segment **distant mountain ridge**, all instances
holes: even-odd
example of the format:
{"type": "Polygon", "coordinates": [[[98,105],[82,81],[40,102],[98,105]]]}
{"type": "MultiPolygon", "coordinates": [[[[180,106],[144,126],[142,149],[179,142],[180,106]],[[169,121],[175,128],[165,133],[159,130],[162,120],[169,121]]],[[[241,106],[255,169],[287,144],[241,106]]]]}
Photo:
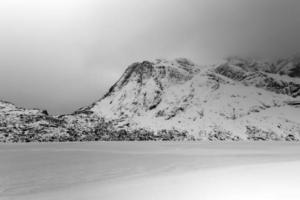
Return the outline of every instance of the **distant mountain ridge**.
{"type": "MultiPolygon", "coordinates": [[[[105,140],[234,140],[300,140],[300,57],[294,57],[272,61],[235,57],[230,57],[221,65],[201,66],[183,58],[171,60],[158,59],[152,62],[148,61],[138,62],[129,66],[121,77],[100,100],[71,114],[57,117],[52,117],[45,114],[32,114],[32,116],[40,116],[50,125],[44,131],[50,141],[105,140]]],[[[11,141],[7,135],[3,137],[6,127],[2,125],[2,141],[11,141]]],[[[36,120],[36,127],[40,127],[40,120],[36,120]]],[[[37,128],[37,134],[41,135],[42,142],[44,137],[37,128]]],[[[0,117],[3,116],[4,110],[0,108],[0,117]]],[[[8,110],[5,115],[10,115],[8,110]]]]}

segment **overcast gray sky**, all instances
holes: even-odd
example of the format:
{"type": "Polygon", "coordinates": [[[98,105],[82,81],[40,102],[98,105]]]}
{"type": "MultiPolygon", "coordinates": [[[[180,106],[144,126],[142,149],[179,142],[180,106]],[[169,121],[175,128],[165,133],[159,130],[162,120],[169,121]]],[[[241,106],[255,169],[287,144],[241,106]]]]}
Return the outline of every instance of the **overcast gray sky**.
{"type": "Polygon", "coordinates": [[[167,58],[186,57],[200,64],[214,63],[229,55],[245,53],[266,55],[271,54],[285,55],[299,52],[300,36],[300,0],[295,0],[0,0],[0,98],[28,108],[35,107],[48,109],[53,114],[69,113],[100,98],[121,75],[127,66],[133,62],[158,58],[167,58]]]}

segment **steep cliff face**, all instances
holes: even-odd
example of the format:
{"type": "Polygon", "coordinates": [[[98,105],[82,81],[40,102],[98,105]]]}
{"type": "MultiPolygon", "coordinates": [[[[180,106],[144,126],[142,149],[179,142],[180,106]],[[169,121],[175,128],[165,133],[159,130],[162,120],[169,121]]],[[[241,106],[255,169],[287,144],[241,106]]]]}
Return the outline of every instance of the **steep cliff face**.
{"type": "Polygon", "coordinates": [[[120,79],[102,99],[88,107],[82,109],[77,112],[88,112],[102,117],[106,120],[112,122],[116,128],[131,131],[141,128],[158,134],[164,131],[177,131],[191,135],[196,138],[214,140],[263,139],[284,140],[290,138],[299,138],[300,131],[299,110],[295,105],[299,99],[299,79],[266,71],[270,67],[248,66],[249,64],[241,64],[239,60],[231,60],[219,66],[198,66],[185,59],[178,59],[173,61],[159,60],[152,62],[145,61],[131,65],[120,79]]]}

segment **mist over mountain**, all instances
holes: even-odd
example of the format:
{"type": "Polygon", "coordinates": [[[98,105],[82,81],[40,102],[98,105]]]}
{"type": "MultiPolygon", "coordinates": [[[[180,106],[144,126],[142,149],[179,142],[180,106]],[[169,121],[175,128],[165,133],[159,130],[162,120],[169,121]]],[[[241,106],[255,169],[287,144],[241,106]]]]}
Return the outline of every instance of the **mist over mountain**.
{"type": "Polygon", "coordinates": [[[5,102],[1,102],[0,113],[0,135],[1,141],[8,142],[53,141],[119,140],[232,140],[236,141],[243,140],[300,140],[300,57],[293,56],[288,58],[272,60],[237,57],[231,57],[221,64],[213,65],[199,65],[185,58],[180,58],[173,60],[158,59],[153,61],[136,62],[130,65],[119,79],[102,98],[88,106],[76,110],[73,114],[57,116],[49,116],[46,111],[22,109],[5,102]]]}

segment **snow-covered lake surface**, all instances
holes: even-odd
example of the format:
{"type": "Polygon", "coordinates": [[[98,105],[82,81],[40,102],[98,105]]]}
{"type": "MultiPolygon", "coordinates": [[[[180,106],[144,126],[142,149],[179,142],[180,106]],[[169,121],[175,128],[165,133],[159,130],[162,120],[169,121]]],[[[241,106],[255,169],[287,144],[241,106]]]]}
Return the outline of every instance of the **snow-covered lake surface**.
{"type": "Polygon", "coordinates": [[[296,143],[268,142],[209,143],[203,142],[100,142],[96,143],[66,143],[28,144],[0,144],[0,199],[5,200],[82,199],[120,199],[124,200],[141,199],[237,199],[300,199],[300,144],[296,143]]]}

